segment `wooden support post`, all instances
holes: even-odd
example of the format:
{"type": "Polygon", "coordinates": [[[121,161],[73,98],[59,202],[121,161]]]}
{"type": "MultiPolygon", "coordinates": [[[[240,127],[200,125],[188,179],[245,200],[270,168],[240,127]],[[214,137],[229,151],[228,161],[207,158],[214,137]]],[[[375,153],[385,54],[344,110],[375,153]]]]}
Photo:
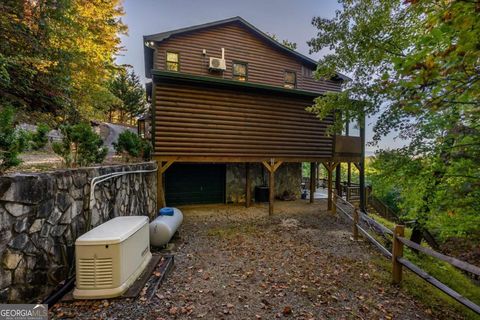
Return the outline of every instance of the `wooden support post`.
{"type": "Polygon", "coordinates": [[[358,207],[355,207],[353,215],[353,229],[352,231],[353,235],[353,239],[354,241],[358,241],[359,237],[358,238],[359,233],[358,229],[359,217],[359,211],[358,207]]]}
{"type": "Polygon", "coordinates": [[[394,231],[393,239],[392,254],[392,279],[394,284],[399,284],[402,280],[402,264],[398,262],[398,258],[403,257],[403,242],[399,241],[397,237],[404,237],[404,225],[396,225],[394,231]]]}
{"type": "Polygon", "coordinates": [[[250,207],[251,203],[251,183],[250,166],[248,162],[246,163],[245,164],[245,175],[246,179],[245,192],[245,207],[248,208],[250,207]]]}
{"type": "Polygon", "coordinates": [[[274,179],[275,173],[273,170],[269,172],[269,216],[273,215],[274,206],[275,194],[275,188],[274,179]]]}
{"type": "Polygon", "coordinates": [[[161,170],[161,162],[158,162],[157,179],[157,211],[164,207],[165,207],[165,197],[163,185],[163,174],[161,170]]]}
{"type": "Polygon", "coordinates": [[[337,190],[337,194],[341,197],[342,196],[341,183],[341,166],[340,164],[336,166],[335,181],[335,189],[337,190]]]}
{"type": "Polygon", "coordinates": [[[350,186],[351,184],[351,162],[348,162],[347,167],[347,185],[350,186]]]}
{"type": "Polygon", "coordinates": [[[317,187],[320,187],[320,163],[317,163],[317,167],[316,178],[317,179],[316,184],[317,187]]]}
{"type": "Polygon", "coordinates": [[[360,210],[363,212],[367,211],[366,210],[365,185],[365,143],[366,139],[365,132],[365,115],[364,115],[359,119],[360,127],[361,150],[361,155],[359,175],[360,200],[360,210]]]}
{"type": "Polygon", "coordinates": [[[157,169],[158,167],[157,174],[157,208],[158,210],[166,206],[166,203],[164,190],[163,185],[164,185],[163,176],[165,172],[174,162],[173,160],[170,160],[164,163],[163,161],[159,160],[157,162],[157,169]]]}
{"type": "Polygon", "coordinates": [[[270,163],[270,164],[266,161],[262,162],[265,167],[269,172],[269,215],[273,215],[274,204],[275,196],[275,183],[274,178],[276,170],[278,169],[283,162],[284,161],[279,161],[275,162],[273,158],[270,163]]]}
{"type": "Polygon", "coordinates": [[[328,195],[327,206],[327,210],[332,210],[332,169],[329,163],[327,167],[326,165],[327,173],[327,191],[328,195]]]}
{"type": "Polygon", "coordinates": [[[310,165],[310,203],[314,203],[314,197],[316,189],[315,175],[316,169],[316,164],[313,162],[311,162],[310,165]]]}

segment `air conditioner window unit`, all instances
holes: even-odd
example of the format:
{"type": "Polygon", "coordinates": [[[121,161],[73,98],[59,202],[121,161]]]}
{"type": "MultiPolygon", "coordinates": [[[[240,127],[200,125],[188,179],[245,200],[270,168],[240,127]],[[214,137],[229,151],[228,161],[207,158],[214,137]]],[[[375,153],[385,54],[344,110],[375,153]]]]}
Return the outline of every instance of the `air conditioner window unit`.
{"type": "Polygon", "coordinates": [[[226,70],[226,63],[225,59],[220,58],[210,57],[209,69],[214,70],[226,70]]]}
{"type": "Polygon", "coordinates": [[[149,225],[147,216],[125,216],[115,218],[106,222],[84,234],[76,240],[76,286],[73,294],[76,299],[92,299],[116,297],[124,293],[133,282],[140,276],[152,257],[150,250],[149,237],[149,225]]]}

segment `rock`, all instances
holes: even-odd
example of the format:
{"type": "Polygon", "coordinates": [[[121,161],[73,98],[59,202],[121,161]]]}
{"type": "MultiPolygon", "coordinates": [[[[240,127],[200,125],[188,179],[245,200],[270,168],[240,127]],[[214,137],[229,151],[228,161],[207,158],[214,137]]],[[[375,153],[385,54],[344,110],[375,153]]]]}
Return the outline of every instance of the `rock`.
{"type": "MultiPolygon", "coordinates": [[[[3,289],[10,286],[12,282],[12,276],[11,271],[5,270],[2,268],[0,268],[0,289],[3,289]]],[[[0,302],[6,301],[0,298],[0,302]]]]}
{"type": "Polygon", "coordinates": [[[37,211],[37,217],[40,218],[46,218],[50,216],[54,209],[54,199],[52,198],[43,202],[38,206],[37,211]]]}
{"type": "Polygon", "coordinates": [[[18,201],[27,204],[37,204],[49,196],[49,191],[53,189],[53,183],[52,178],[45,174],[15,174],[6,176],[0,177],[0,200],[12,202],[18,201]]]}
{"type": "Polygon", "coordinates": [[[52,225],[48,223],[44,223],[40,232],[40,237],[45,238],[47,238],[49,236],[52,225]]]}
{"type": "Polygon", "coordinates": [[[16,217],[17,217],[28,214],[32,211],[32,207],[30,206],[18,203],[9,202],[5,204],[5,209],[12,215],[16,217]]]}
{"type": "Polygon", "coordinates": [[[73,198],[66,192],[59,192],[58,194],[57,192],[55,203],[56,207],[62,212],[65,212],[73,202],[73,198]]]}
{"type": "Polygon", "coordinates": [[[34,270],[36,263],[37,259],[36,256],[26,256],[25,259],[26,259],[27,267],[28,270],[34,270]]]}
{"type": "Polygon", "coordinates": [[[60,237],[65,231],[67,229],[67,225],[58,225],[53,227],[50,234],[55,237],[60,237]]]}
{"type": "Polygon", "coordinates": [[[6,251],[3,256],[3,260],[2,263],[5,269],[12,270],[14,270],[22,259],[23,255],[18,253],[14,253],[10,251],[6,251]]]}
{"type": "Polygon", "coordinates": [[[71,190],[70,189],[70,193],[74,200],[82,200],[85,195],[84,193],[84,189],[82,188],[75,188],[71,190]]]}
{"type": "Polygon", "coordinates": [[[29,230],[29,234],[32,234],[40,231],[41,230],[44,223],[45,219],[36,219],[31,226],[29,230]]]}
{"type": "Polygon", "coordinates": [[[81,189],[85,185],[87,184],[87,179],[88,181],[87,174],[88,173],[85,173],[77,172],[73,178],[73,183],[76,187],[81,189]]]}
{"type": "Polygon", "coordinates": [[[71,187],[72,183],[72,178],[70,173],[66,172],[62,173],[64,174],[63,176],[59,177],[56,179],[57,187],[60,190],[67,190],[71,187]]]}
{"type": "Polygon", "coordinates": [[[0,231],[0,252],[4,252],[7,246],[10,241],[12,236],[12,232],[9,230],[2,230],[4,231],[0,231]]]}
{"type": "Polygon", "coordinates": [[[10,303],[15,302],[19,302],[21,301],[23,296],[23,292],[18,288],[12,287],[14,288],[10,288],[8,300],[10,303]]]}
{"type": "Polygon", "coordinates": [[[20,251],[24,249],[29,241],[30,241],[27,235],[28,234],[22,233],[15,237],[9,242],[8,246],[13,249],[18,250],[20,251]]]}
{"type": "Polygon", "coordinates": [[[10,288],[7,287],[7,288],[0,290],[0,302],[7,302],[9,295],[10,288]]]}
{"type": "Polygon", "coordinates": [[[60,219],[62,216],[62,211],[61,211],[57,208],[55,208],[48,218],[48,222],[53,225],[57,224],[60,219]]]}
{"type": "Polygon", "coordinates": [[[24,219],[19,220],[15,222],[14,226],[14,230],[18,233],[21,233],[27,230],[28,224],[28,218],[24,218],[24,219]]]}
{"type": "Polygon", "coordinates": [[[58,283],[63,280],[65,279],[65,269],[64,267],[59,265],[55,265],[50,268],[47,273],[47,276],[50,283],[58,283]]]}
{"type": "Polygon", "coordinates": [[[21,259],[14,272],[14,283],[17,284],[24,284],[26,283],[27,265],[25,261],[25,259],[21,259]]]}

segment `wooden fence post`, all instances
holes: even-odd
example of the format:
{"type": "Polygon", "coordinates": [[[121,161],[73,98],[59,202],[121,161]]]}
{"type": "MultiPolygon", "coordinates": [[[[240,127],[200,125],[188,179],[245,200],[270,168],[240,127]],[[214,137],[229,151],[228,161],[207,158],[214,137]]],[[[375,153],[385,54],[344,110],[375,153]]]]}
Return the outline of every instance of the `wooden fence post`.
{"type": "Polygon", "coordinates": [[[354,241],[358,241],[358,237],[359,233],[358,231],[359,215],[359,211],[358,207],[355,207],[353,215],[353,239],[354,241]]]}
{"type": "Polygon", "coordinates": [[[404,237],[404,225],[396,225],[394,231],[393,237],[392,256],[392,276],[394,284],[399,284],[402,280],[402,264],[398,262],[398,258],[403,257],[403,242],[399,241],[397,237],[404,237]]]}

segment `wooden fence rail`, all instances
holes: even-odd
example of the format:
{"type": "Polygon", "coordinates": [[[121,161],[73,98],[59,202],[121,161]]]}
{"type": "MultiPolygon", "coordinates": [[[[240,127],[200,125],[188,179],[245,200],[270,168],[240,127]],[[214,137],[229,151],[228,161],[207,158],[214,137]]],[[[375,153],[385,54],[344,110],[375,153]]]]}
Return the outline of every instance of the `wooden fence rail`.
{"type": "Polygon", "coordinates": [[[369,241],[386,257],[392,260],[392,277],[393,283],[400,283],[402,279],[402,265],[461,304],[480,315],[480,306],[463,296],[426,272],[407,259],[403,258],[403,249],[404,245],[408,247],[451,264],[457,268],[476,275],[480,275],[480,268],[463,261],[457,259],[440,253],[436,251],[418,244],[405,238],[403,225],[396,225],[395,230],[393,231],[371,218],[354,206],[334,193],[334,212],[340,211],[344,215],[353,222],[353,239],[355,239],[358,231],[369,241]],[[368,225],[370,229],[383,236],[386,233],[393,236],[392,253],[387,249],[366,230],[360,225],[362,221],[368,225]],[[354,210],[352,215],[339,205],[339,201],[354,210]]]}

